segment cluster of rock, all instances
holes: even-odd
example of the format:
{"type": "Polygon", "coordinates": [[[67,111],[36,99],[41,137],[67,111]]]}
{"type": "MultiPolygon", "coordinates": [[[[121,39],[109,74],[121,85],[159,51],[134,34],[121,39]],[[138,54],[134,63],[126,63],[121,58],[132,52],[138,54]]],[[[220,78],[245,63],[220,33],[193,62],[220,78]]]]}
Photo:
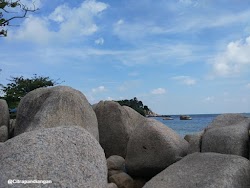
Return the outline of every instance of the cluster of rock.
{"type": "Polygon", "coordinates": [[[143,117],[131,108],[122,106],[112,101],[102,101],[95,105],[91,106],[83,94],[75,89],[64,86],[36,89],[25,96],[19,104],[16,121],[10,120],[6,101],[0,99],[0,148],[0,187],[8,187],[8,179],[35,180],[52,180],[52,184],[43,185],[35,184],[26,184],[27,187],[54,187],[125,188],[160,188],[169,187],[173,188],[190,187],[224,187],[237,188],[250,187],[249,137],[250,119],[238,114],[226,114],[218,116],[204,131],[194,135],[188,135],[183,138],[165,125],[153,119],[143,117]]]}

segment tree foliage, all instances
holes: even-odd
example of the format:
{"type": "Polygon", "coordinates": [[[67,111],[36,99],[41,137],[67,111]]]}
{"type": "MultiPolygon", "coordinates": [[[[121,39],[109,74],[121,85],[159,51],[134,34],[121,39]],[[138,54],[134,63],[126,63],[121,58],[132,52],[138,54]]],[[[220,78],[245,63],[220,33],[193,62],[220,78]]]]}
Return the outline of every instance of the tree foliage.
{"type": "Polygon", "coordinates": [[[148,115],[150,110],[148,107],[149,106],[144,105],[146,106],[143,105],[142,101],[138,101],[138,100],[135,96],[133,99],[127,100],[128,99],[124,100],[121,100],[117,101],[120,105],[124,106],[128,106],[132,108],[139,113],[144,116],[148,115]]]}
{"type": "Polygon", "coordinates": [[[30,8],[25,5],[19,0],[11,1],[13,0],[0,0],[0,36],[7,36],[7,27],[10,26],[10,22],[15,19],[24,18],[25,18],[28,12],[34,12],[39,9],[36,9],[34,5],[33,8],[30,8]]]}
{"type": "Polygon", "coordinates": [[[24,78],[23,76],[17,77],[11,77],[11,79],[9,79],[10,83],[9,83],[5,86],[1,85],[2,89],[3,93],[4,91],[4,95],[2,98],[6,100],[9,106],[9,108],[14,108],[18,106],[18,104],[23,96],[24,96],[29,92],[33,90],[38,88],[43,87],[53,86],[57,84],[56,81],[53,80],[48,77],[44,77],[35,75],[31,78],[24,78]]]}

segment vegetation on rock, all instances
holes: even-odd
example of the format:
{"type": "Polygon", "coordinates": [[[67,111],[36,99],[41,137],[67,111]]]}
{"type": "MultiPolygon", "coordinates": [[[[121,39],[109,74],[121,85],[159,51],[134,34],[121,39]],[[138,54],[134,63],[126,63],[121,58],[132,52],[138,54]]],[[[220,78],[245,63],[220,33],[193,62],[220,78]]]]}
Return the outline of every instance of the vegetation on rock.
{"type": "Polygon", "coordinates": [[[147,107],[149,106],[143,105],[143,102],[141,101],[137,101],[139,100],[135,97],[132,99],[128,100],[128,99],[116,101],[117,102],[122,106],[128,106],[132,108],[139,113],[144,116],[151,114],[153,112],[147,107]]]}

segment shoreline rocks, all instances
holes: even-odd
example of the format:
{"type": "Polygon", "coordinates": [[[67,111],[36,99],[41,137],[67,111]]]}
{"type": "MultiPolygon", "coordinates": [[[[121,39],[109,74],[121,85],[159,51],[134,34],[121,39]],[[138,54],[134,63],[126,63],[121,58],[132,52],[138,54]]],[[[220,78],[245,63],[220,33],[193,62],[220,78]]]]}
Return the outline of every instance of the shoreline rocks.
{"type": "MultiPolygon", "coordinates": [[[[148,188],[168,187],[175,188],[188,187],[186,188],[200,187],[241,188],[250,186],[249,146],[249,139],[250,119],[238,114],[224,114],[217,117],[203,132],[192,135],[186,135],[184,139],[171,129],[158,121],[144,117],[129,107],[120,105],[112,101],[101,101],[92,108],[85,97],[81,92],[67,86],[58,86],[50,88],[42,88],[32,91],[22,99],[18,108],[17,120],[9,120],[8,114],[0,113],[0,187],[7,187],[7,179],[43,179],[52,180],[52,184],[43,185],[43,187],[58,187],[139,188],[143,187],[148,188]],[[17,135],[12,138],[13,134],[17,135]]],[[[7,112],[6,101],[0,100],[0,110],[7,112]]]]}

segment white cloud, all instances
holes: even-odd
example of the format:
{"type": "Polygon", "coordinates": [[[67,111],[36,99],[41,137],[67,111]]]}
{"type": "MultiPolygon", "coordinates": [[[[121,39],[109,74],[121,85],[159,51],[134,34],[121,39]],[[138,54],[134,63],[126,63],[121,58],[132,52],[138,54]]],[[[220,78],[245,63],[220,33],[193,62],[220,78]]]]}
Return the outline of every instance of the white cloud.
{"type": "Polygon", "coordinates": [[[163,88],[159,88],[152,90],[151,93],[157,95],[165,94],[166,92],[167,91],[163,88]]]}
{"type": "Polygon", "coordinates": [[[209,96],[205,98],[204,101],[205,102],[214,102],[214,98],[215,100],[214,96],[209,96]]]}
{"type": "Polygon", "coordinates": [[[131,72],[127,75],[134,77],[138,76],[140,74],[138,72],[134,71],[135,72],[131,72]]]}
{"type": "Polygon", "coordinates": [[[248,69],[246,68],[250,66],[250,36],[243,40],[239,40],[232,42],[230,42],[224,52],[221,53],[216,56],[212,61],[213,70],[213,74],[216,76],[234,76],[239,74],[242,72],[247,70],[248,69]]]}
{"type": "Polygon", "coordinates": [[[154,23],[149,22],[145,22],[145,20],[144,20],[140,22],[129,22],[122,20],[124,19],[119,19],[113,26],[113,31],[115,35],[124,40],[130,40],[130,42],[133,42],[133,40],[136,40],[144,37],[149,35],[153,35],[162,34],[167,32],[166,28],[159,26],[154,23]]]}
{"type": "Polygon", "coordinates": [[[186,85],[190,85],[188,86],[192,85],[195,85],[196,84],[196,80],[192,78],[189,76],[174,76],[176,77],[172,77],[171,79],[176,80],[186,85]]]}
{"type": "Polygon", "coordinates": [[[250,84],[249,82],[246,86],[246,87],[250,89],[250,84]]]}
{"type": "Polygon", "coordinates": [[[108,5],[104,3],[100,2],[96,2],[95,0],[87,0],[82,2],[80,6],[76,8],[72,8],[65,4],[58,6],[51,14],[46,17],[36,17],[34,16],[26,19],[20,28],[16,33],[12,32],[12,37],[20,39],[27,40],[44,43],[44,38],[48,41],[52,39],[62,42],[66,42],[69,40],[74,40],[75,38],[92,35],[93,33],[97,32],[99,28],[95,22],[95,17],[97,16],[106,9],[107,9],[108,5]]]}
{"type": "Polygon", "coordinates": [[[59,6],[54,10],[55,11],[51,13],[48,18],[56,22],[59,22],[60,23],[66,20],[68,15],[64,13],[69,12],[71,11],[69,7],[65,5],[60,5],[62,6],[59,6]]]}
{"type": "Polygon", "coordinates": [[[52,17],[54,21],[61,22],[60,25],[60,30],[61,34],[68,36],[72,36],[71,37],[75,35],[79,36],[84,35],[90,35],[97,31],[99,29],[98,28],[94,21],[94,17],[96,16],[107,8],[109,6],[106,4],[101,2],[97,2],[94,0],[87,0],[82,3],[80,7],[76,8],[70,8],[66,6],[68,5],[62,5],[56,8],[54,12],[49,16],[52,17]],[[66,15],[65,13],[65,9],[67,13],[66,15]]]}
{"type": "Polygon", "coordinates": [[[107,90],[104,86],[100,86],[96,88],[93,88],[92,91],[94,93],[98,93],[103,92],[107,90]]]}
{"type": "Polygon", "coordinates": [[[104,39],[103,38],[99,38],[95,40],[95,44],[99,45],[103,45],[104,43],[104,39]]]}
{"type": "Polygon", "coordinates": [[[107,100],[110,101],[115,100],[111,97],[107,97],[107,100]]]}
{"type": "Polygon", "coordinates": [[[195,0],[179,0],[179,2],[187,5],[197,6],[198,2],[195,0]]]}
{"type": "Polygon", "coordinates": [[[12,31],[9,32],[10,41],[13,38],[23,40],[32,40],[33,42],[42,43],[47,43],[50,39],[52,36],[53,32],[50,32],[48,29],[48,23],[46,19],[45,18],[41,18],[30,16],[29,18],[25,19],[24,23],[22,24],[22,28],[16,33],[15,33],[12,31]]]}
{"type": "Polygon", "coordinates": [[[229,13],[228,11],[211,11],[211,12],[207,10],[206,3],[202,3],[198,1],[192,0],[179,0],[179,3],[174,3],[175,7],[173,13],[167,5],[164,10],[169,12],[168,17],[165,22],[166,23],[157,22],[150,17],[137,18],[137,22],[126,19],[120,19],[114,23],[113,27],[113,31],[115,35],[124,40],[132,42],[136,39],[143,38],[150,35],[169,34],[184,33],[189,32],[197,32],[202,30],[209,29],[218,28],[243,24],[246,26],[248,25],[250,14],[250,10],[229,13]],[[187,5],[189,9],[193,10],[186,11],[187,7],[182,5],[187,5]],[[205,9],[207,11],[205,15],[203,11],[205,9]]]}

